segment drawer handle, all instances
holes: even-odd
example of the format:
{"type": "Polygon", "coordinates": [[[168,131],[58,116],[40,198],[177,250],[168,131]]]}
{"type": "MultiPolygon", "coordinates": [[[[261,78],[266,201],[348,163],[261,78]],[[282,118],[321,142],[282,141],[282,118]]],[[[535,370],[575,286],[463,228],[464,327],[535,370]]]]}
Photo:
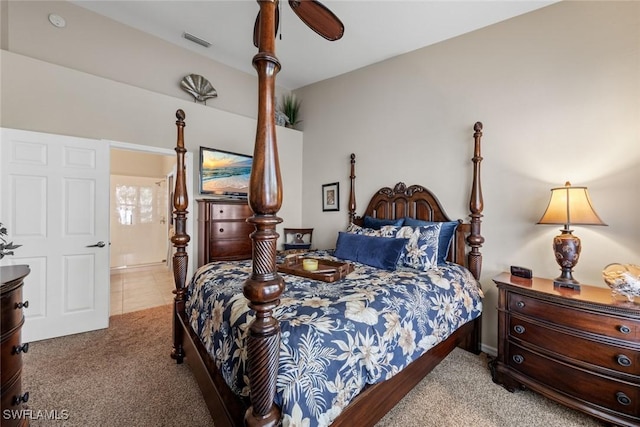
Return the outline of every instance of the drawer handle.
{"type": "Polygon", "coordinates": [[[220,233],[224,232],[224,230],[225,229],[221,228],[219,230],[220,233]]]}
{"type": "Polygon", "coordinates": [[[219,213],[223,214],[221,213],[224,213],[224,211],[225,210],[221,209],[220,208],[219,213]]]}
{"type": "Polygon", "coordinates": [[[29,308],[29,301],[25,301],[23,302],[19,302],[15,304],[15,309],[29,308]]]}
{"type": "Polygon", "coordinates": [[[525,303],[522,301],[518,301],[516,304],[517,307],[519,308],[523,308],[525,307],[525,303]]]}
{"type": "Polygon", "coordinates": [[[512,358],[515,363],[518,364],[522,364],[524,361],[524,357],[521,355],[514,355],[512,358]]]}
{"type": "Polygon", "coordinates": [[[625,393],[621,392],[617,392],[616,395],[616,401],[622,405],[627,406],[631,404],[631,400],[625,393]]]}
{"type": "Polygon", "coordinates": [[[26,343],[20,346],[15,346],[14,345],[12,354],[14,354],[27,353],[29,349],[29,343],[26,343]]]}
{"type": "Polygon", "coordinates": [[[631,360],[625,355],[621,355],[623,354],[616,356],[617,362],[618,364],[622,366],[627,367],[631,366],[632,364],[631,360]]]}
{"type": "Polygon", "coordinates": [[[29,392],[25,392],[23,395],[15,396],[14,397],[12,403],[14,406],[23,403],[27,403],[29,399],[29,392]]]}
{"type": "Polygon", "coordinates": [[[619,326],[619,331],[624,334],[629,334],[631,331],[630,327],[624,325],[620,325],[622,326],[619,326]]]}
{"type": "Polygon", "coordinates": [[[519,334],[523,334],[525,331],[525,327],[521,325],[515,325],[514,328],[515,332],[519,334]]]}

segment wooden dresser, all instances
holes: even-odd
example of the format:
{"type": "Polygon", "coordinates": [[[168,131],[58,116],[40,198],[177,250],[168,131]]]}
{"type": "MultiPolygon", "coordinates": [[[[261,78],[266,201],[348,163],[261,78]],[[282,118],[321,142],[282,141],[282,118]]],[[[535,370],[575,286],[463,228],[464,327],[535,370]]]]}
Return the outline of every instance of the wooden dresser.
{"type": "Polygon", "coordinates": [[[554,287],[552,280],[539,278],[523,279],[504,273],[493,278],[499,289],[498,314],[498,356],[490,364],[493,380],[511,391],[528,388],[560,403],[616,425],[625,426],[640,426],[640,305],[614,300],[609,288],[582,285],[580,290],[554,287]]]}
{"type": "Polygon", "coordinates": [[[254,226],[246,222],[247,218],[251,216],[252,212],[248,205],[247,201],[241,200],[202,199],[198,201],[198,267],[215,260],[238,260],[251,258],[252,252],[252,242],[249,236],[254,230],[254,226]]]}
{"type": "Polygon", "coordinates": [[[28,302],[22,300],[22,290],[24,278],[29,274],[30,270],[27,265],[18,265],[14,266],[0,266],[0,277],[1,281],[0,294],[0,354],[1,406],[0,418],[2,426],[28,426],[28,420],[24,418],[24,414],[17,412],[6,412],[6,410],[18,411],[23,409],[22,405],[28,401],[29,393],[22,391],[21,375],[22,371],[22,353],[28,352],[28,344],[21,344],[21,331],[24,321],[23,308],[28,308],[28,302]]]}

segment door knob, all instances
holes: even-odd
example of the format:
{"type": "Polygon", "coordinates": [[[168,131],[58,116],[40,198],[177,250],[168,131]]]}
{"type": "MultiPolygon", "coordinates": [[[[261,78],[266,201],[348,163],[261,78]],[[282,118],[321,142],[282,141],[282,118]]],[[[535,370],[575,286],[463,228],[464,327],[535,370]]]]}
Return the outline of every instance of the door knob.
{"type": "Polygon", "coordinates": [[[99,247],[101,248],[105,246],[105,243],[103,241],[99,241],[99,242],[93,245],[89,245],[85,247],[99,247]]]}

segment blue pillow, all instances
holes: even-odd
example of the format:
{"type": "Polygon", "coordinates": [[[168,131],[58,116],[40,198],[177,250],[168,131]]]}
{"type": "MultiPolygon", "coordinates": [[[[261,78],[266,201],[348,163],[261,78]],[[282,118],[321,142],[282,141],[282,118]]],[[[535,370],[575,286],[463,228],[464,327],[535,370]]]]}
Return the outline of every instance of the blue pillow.
{"type": "Polygon", "coordinates": [[[380,219],[369,216],[365,216],[364,219],[364,224],[363,224],[365,228],[369,228],[377,230],[384,226],[388,225],[402,227],[404,220],[404,218],[396,219],[380,219]]]}
{"type": "Polygon", "coordinates": [[[339,258],[354,261],[371,266],[387,270],[395,270],[399,259],[408,240],[403,238],[385,238],[354,234],[343,232],[339,232],[334,255],[339,258]]]}
{"type": "Polygon", "coordinates": [[[459,223],[458,221],[440,222],[436,222],[419,220],[408,217],[404,217],[404,225],[413,227],[433,225],[440,223],[441,227],[439,238],[437,264],[441,265],[445,263],[453,237],[459,223]]]}

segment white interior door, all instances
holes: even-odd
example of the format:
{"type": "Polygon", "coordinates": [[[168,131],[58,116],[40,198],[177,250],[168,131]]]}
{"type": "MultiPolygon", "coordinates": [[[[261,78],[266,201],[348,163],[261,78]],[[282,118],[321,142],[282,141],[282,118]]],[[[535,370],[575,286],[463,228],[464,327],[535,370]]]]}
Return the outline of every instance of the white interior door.
{"type": "Polygon", "coordinates": [[[25,324],[22,330],[24,342],[33,341],[108,327],[109,308],[109,143],[102,141],[2,128],[0,187],[2,195],[0,202],[0,220],[6,227],[13,243],[22,245],[13,256],[3,258],[1,264],[28,264],[32,270],[25,280],[23,294],[29,305],[25,312],[25,324]]]}

